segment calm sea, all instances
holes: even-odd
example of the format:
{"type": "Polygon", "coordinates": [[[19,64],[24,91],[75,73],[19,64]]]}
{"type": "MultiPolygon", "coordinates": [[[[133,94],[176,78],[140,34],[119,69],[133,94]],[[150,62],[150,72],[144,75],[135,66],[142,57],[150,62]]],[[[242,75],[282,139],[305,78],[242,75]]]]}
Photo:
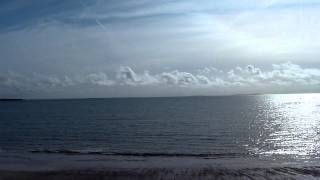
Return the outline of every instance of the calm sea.
{"type": "Polygon", "coordinates": [[[263,95],[212,97],[134,98],[94,99],[64,100],[32,100],[0,102],[0,148],[2,152],[28,153],[59,153],[67,155],[74,154],[86,154],[147,157],[180,157],[209,158],[219,159],[226,158],[252,158],[270,160],[282,160],[286,162],[315,160],[320,157],[320,94],[298,94],[282,95],[263,95]]]}

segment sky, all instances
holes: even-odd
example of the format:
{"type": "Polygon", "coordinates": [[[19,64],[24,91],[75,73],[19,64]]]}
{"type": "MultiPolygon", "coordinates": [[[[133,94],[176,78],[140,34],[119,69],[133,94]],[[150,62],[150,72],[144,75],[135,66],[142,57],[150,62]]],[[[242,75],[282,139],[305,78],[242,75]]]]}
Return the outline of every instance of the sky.
{"type": "Polygon", "coordinates": [[[320,2],[315,0],[200,0],[93,0],[89,1],[73,0],[64,1],[58,0],[0,0],[0,98],[74,98],[178,96],[219,95],[270,93],[298,93],[319,92],[320,88],[320,35],[320,2]]]}

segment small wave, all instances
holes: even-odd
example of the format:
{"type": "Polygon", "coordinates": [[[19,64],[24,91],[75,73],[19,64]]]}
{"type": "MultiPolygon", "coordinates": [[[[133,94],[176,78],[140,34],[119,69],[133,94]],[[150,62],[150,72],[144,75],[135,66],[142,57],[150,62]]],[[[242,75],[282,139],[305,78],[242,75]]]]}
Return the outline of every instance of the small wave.
{"type": "Polygon", "coordinates": [[[130,153],[112,153],[112,155],[128,156],[132,156],[149,157],[196,157],[211,158],[215,158],[232,157],[242,157],[243,155],[244,154],[232,153],[225,153],[221,154],[216,153],[208,154],[201,154],[183,153],[132,153],[128,152],[130,153]]]}
{"type": "Polygon", "coordinates": [[[93,151],[88,151],[68,150],[32,150],[31,153],[35,153],[54,154],[75,155],[95,155],[116,156],[124,156],[145,157],[197,157],[209,159],[220,158],[245,157],[249,154],[231,153],[205,153],[201,154],[191,153],[149,153],[141,152],[143,153],[131,152],[113,152],[93,151]]]}

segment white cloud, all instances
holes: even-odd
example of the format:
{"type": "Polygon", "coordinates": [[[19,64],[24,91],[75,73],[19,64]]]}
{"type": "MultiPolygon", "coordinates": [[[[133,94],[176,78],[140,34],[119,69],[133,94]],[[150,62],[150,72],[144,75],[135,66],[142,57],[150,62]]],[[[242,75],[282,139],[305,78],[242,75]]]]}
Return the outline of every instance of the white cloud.
{"type": "Polygon", "coordinates": [[[94,87],[100,87],[117,89],[122,91],[127,88],[123,86],[132,87],[136,87],[133,89],[140,93],[148,87],[172,89],[177,88],[189,90],[198,95],[201,94],[202,90],[206,90],[206,94],[214,95],[218,91],[230,94],[247,93],[267,93],[278,92],[279,88],[283,92],[303,92],[307,90],[317,92],[320,85],[320,69],[312,68],[304,68],[296,64],[288,62],[281,64],[276,64],[272,65],[271,70],[263,70],[253,65],[249,65],[244,67],[236,67],[228,71],[224,71],[211,67],[207,67],[199,70],[194,73],[176,70],[154,74],[146,71],[140,73],[136,72],[128,66],[121,66],[115,74],[108,75],[102,72],[95,73],[91,73],[87,75],[65,76],[60,77],[56,76],[50,76],[35,74],[28,76],[24,76],[14,73],[2,74],[0,77],[0,90],[2,90],[1,96],[5,96],[11,92],[30,95],[41,92],[61,92],[62,94],[69,89],[76,88],[86,94],[87,89],[96,89],[94,87]]]}
{"type": "Polygon", "coordinates": [[[115,82],[114,81],[109,79],[107,75],[104,73],[100,72],[98,73],[94,73],[87,75],[86,79],[85,77],[85,82],[92,83],[90,84],[96,85],[107,86],[111,86],[115,84],[115,82]]]}
{"type": "Polygon", "coordinates": [[[264,71],[251,65],[250,65],[245,68],[238,67],[234,70],[229,71],[228,74],[229,74],[228,79],[233,82],[240,82],[249,84],[252,83],[255,85],[261,84],[270,85],[295,85],[299,86],[304,85],[318,85],[320,81],[320,70],[313,68],[302,68],[301,66],[287,62],[289,63],[277,64],[272,64],[272,71],[264,71]]]}
{"type": "Polygon", "coordinates": [[[197,77],[196,76],[192,74],[187,72],[183,72],[176,70],[175,71],[169,72],[165,72],[160,75],[158,75],[161,79],[160,83],[161,82],[170,85],[186,86],[195,85],[199,85],[199,81],[197,77]]]}
{"type": "Polygon", "coordinates": [[[130,67],[126,66],[121,66],[119,69],[117,76],[120,81],[126,84],[134,85],[138,83],[139,83],[140,79],[141,78],[138,78],[136,74],[130,67]]]}

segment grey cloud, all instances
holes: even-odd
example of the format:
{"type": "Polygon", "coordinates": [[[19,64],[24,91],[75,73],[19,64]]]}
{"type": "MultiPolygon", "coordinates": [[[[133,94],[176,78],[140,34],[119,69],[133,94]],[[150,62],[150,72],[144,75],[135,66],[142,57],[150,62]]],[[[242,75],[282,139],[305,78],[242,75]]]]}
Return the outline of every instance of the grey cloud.
{"type": "Polygon", "coordinates": [[[5,96],[11,92],[26,94],[42,92],[62,92],[69,89],[80,87],[79,89],[85,94],[86,89],[94,87],[109,88],[117,89],[123,91],[124,86],[133,87],[137,92],[143,90],[147,87],[166,88],[169,90],[173,88],[193,89],[196,94],[198,88],[200,93],[204,90],[212,95],[217,91],[227,92],[233,94],[240,92],[254,93],[265,92],[277,92],[277,89],[287,90],[289,92],[296,90],[301,90],[305,89],[317,91],[320,85],[320,69],[312,68],[305,68],[289,62],[281,64],[273,64],[271,71],[263,70],[253,65],[249,65],[244,67],[236,67],[228,71],[224,71],[211,67],[207,67],[199,70],[194,73],[181,71],[177,70],[153,74],[148,71],[140,72],[135,72],[130,66],[122,66],[117,70],[116,74],[107,74],[103,72],[91,73],[87,75],[65,76],[60,77],[56,76],[51,76],[36,74],[29,76],[24,76],[14,73],[9,73],[0,75],[0,84],[1,96],[5,96]]]}
{"type": "Polygon", "coordinates": [[[94,73],[90,74],[85,78],[85,82],[88,82],[94,85],[109,86],[114,85],[115,83],[114,81],[109,79],[107,75],[105,73],[99,72],[101,73],[94,73]]]}
{"type": "Polygon", "coordinates": [[[199,88],[205,88],[214,86],[221,87],[233,87],[242,86],[246,87],[255,86],[268,86],[298,85],[320,85],[320,69],[312,68],[304,68],[296,64],[289,62],[281,64],[276,64],[272,65],[272,69],[268,71],[258,68],[253,65],[249,65],[245,67],[236,67],[228,71],[223,71],[212,67],[201,69],[194,73],[187,72],[176,70],[169,72],[163,72],[159,74],[141,73],[137,73],[129,67],[121,67],[118,76],[121,82],[126,82],[127,85],[162,85],[175,86],[199,88]]]}
{"type": "Polygon", "coordinates": [[[164,72],[163,74],[162,72],[161,79],[161,80],[167,84],[172,85],[177,84],[177,80],[178,81],[176,76],[172,75],[174,74],[164,72]]]}
{"type": "Polygon", "coordinates": [[[200,74],[192,74],[192,73],[175,70],[176,71],[169,72],[165,72],[160,75],[156,75],[159,77],[160,77],[160,82],[161,82],[168,85],[176,85],[184,87],[191,86],[208,86],[213,84],[212,80],[210,80],[210,77],[200,74]]]}
{"type": "Polygon", "coordinates": [[[240,82],[249,84],[254,83],[257,85],[262,83],[268,85],[294,85],[292,84],[299,85],[315,85],[319,84],[320,76],[320,69],[302,68],[301,66],[289,62],[281,64],[276,64],[272,65],[272,71],[264,71],[251,65],[247,66],[245,69],[238,67],[234,70],[230,70],[228,73],[228,77],[229,81],[234,82],[240,82]]]}
{"type": "Polygon", "coordinates": [[[136,74],[130,67],[126,66],[121,66],[119,69],[118,74],[117,76],[120,81],[126,84],[128,84],[135,85],[135,84],[139,83],[140,80],[139,79],[136,74]]]}

